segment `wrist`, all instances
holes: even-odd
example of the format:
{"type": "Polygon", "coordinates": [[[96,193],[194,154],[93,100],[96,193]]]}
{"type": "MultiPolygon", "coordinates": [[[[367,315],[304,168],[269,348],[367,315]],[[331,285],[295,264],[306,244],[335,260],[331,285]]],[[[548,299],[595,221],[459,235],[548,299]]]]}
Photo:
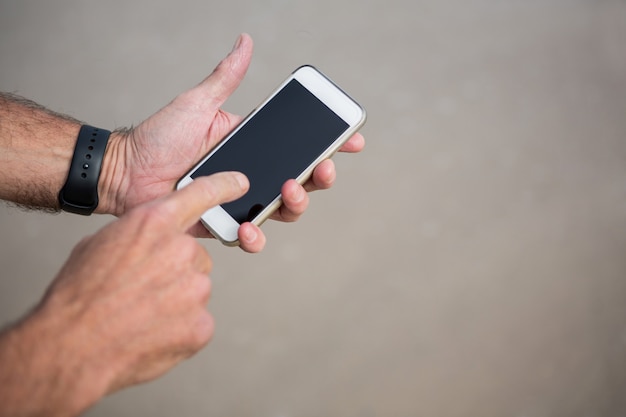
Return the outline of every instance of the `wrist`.
{"type": "Polygon", "coordinates": [[[124,198],[126,186],[126,149],[127,139],[132,131],[125,129],[118,129],[111,133],[102,163],[102,168],[98,184],[98,189],[99,203],[94,213],[103,214],[109,214],[119,216],[124,212],[124,198]]]}
{"type": "Polygon", "coordinates": [[[82,342],[71,334],[69,323],[61,323],[51,314],[42,314],[35,312],[0,335],[0,380],[2,387],[0,391],[0,415],[23,416],[73,416],[79,414],[97,402],[106,392],[106,369],[98,370],[77,348],[82,342]]]}
{"type": "Polygon", "coordinates": [[[68,212],[84,215],[91,215],[99,205],[98,186],[103,160],[111,132],[107,130],[88,125],[82,125],[76,141],[73,155],[65,183],[58,196],[61,209],[68,212]]]}

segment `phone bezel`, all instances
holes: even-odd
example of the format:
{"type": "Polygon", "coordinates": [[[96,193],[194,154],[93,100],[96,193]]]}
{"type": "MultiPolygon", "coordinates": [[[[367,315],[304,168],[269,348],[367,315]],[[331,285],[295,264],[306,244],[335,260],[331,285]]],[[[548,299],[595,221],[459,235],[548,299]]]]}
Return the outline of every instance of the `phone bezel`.
{"type": "MultiPolygon", "coordinates": [[[[303,168],[300,175],[295,179],[302,185],[310,176],[314,168],[322,161],[329,158],[364,124],[366,117],[365,110],[332,81],[317,69],[308,64],[297,69],[282,83],[232,131],[210,152],[191,169],[177,184],[177,189],[182,188],[193,181],[192,175],[200,166],[223,146],[244,125],[252,118],[279,92],[292,80],[296,80],[320,100],[349,125],[348,129],[328,147],[324,150],[320,156],[308,166],[303,168]]],[[[241,225],[227,213],[222,207],[218,205],[206,211],[201,217],[202,224],[218,239],[224,244],[230,246],[235,246],[239,244],[237,232],[241,225]]],[[[251,222],[259,227],[282,203],[280,192],[277,197],[260,212],[251,222]]]]}

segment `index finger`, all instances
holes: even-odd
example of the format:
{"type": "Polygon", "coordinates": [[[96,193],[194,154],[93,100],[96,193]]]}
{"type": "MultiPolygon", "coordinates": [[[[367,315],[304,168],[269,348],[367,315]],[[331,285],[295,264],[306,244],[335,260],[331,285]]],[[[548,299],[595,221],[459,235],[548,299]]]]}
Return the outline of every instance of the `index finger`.
{"type": "Polygon", "coordinates": [[[209,176],[196,178],[193,182],[183,188],[168,195],[162,202],[167,212],[172,214],[172,220],[176,227],[181,231],[186,231],[200,219],[201,215],[209,209],[216,206],[236,199],[244,195],[247,191],[249,187],[249,183],[245,175],[237,172],[221,172],[209,176]]]}

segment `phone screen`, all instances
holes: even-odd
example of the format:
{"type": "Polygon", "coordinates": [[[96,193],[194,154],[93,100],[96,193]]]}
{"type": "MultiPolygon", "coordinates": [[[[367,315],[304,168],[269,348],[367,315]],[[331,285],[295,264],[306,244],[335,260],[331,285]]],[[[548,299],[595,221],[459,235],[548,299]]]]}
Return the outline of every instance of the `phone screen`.
{"type": "Polygon", "coordinates": [[[295,178],[318,157],[349,128],[348,124],[296,80],[291,80],[244,125],[190,176],[195,179],[200,176],[205,176],[224,171],[238,171],[243,173],[249,178],[250,190],[238,200],[221,205],[223,209],[240,224],[251,220],[279,195],[281,186],[289,179],[295,178]]]}

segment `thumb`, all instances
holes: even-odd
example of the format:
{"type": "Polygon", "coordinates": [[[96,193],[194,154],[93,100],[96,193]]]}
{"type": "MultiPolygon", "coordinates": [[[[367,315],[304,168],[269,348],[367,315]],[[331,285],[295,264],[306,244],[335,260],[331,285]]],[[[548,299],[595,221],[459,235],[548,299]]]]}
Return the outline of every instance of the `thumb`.
{"type": "Polygon", "coordinates": [[[221,172],[212,175],[198,178],[182,189],[171,193],[159,202],[163,210],[170,215],[177,230],[185,232],[200,219],[201,215],[211,208],[236,199],[244,195],[250,186],[246,176],[238,172],[221,172]]]}
{"type": "Polygon", "coordinates": [[[239,36],[232,50],[218,65],[211,74],[196,87],[201,90],[205,98],[205,102],[211,104],[213,108],[219,108],[237,88],[240,84],[244,77],[250,64],[253,48],[253,43],[252,39],[249,35],[244,33],[239,36]]]}

